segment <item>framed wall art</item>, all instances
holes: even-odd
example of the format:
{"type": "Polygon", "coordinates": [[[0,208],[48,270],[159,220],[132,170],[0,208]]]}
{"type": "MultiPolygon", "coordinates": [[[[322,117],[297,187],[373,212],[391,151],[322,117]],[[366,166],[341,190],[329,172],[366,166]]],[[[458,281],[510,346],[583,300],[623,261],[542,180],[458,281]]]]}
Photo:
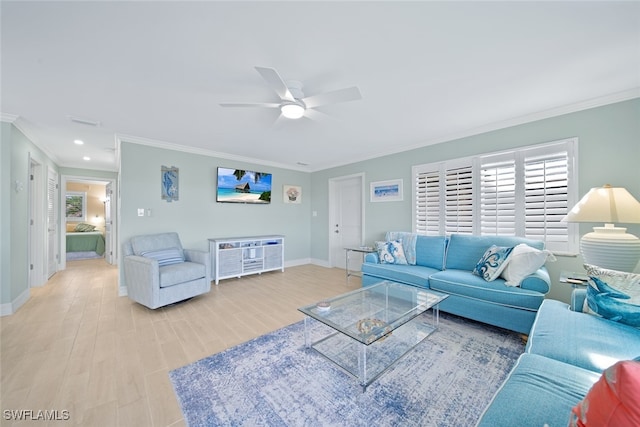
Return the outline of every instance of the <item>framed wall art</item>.
{"type": "Polygon", "coordinates": [[[403,201],[403,179],[394,179],[394,180],[371,182],[370,185],[370,202],[380,202],[403,201]]]}
{"type": "Polygon", "coordinates": [[[161,198],[169,202],[175,201],[179,200],[179,169],[173,166],[169,167],[165,166],[161,166],[161,198]]]}
{"type": "Polygon", "coordinates": [[[302,189],[300,186],[290,185],[283,185],[283,197],[284,203],[293,204],[300,204],[302,196],[302,189]]]}

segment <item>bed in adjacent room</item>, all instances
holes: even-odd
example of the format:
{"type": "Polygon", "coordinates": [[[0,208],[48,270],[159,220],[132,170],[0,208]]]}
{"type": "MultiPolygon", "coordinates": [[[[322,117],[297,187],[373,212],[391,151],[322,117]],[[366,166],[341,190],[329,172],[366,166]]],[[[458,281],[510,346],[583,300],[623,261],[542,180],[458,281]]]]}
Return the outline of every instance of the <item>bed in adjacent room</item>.
{"type": "Polygon", "coordinates": [[[105,239],[103,233],[100,231],[95,230],[94,226],[83,227],[83,224],[79,224],[74,229],[74,231],[67,231],[66,236],[66,245],[67,259],[80,259],[102,257],[105,251],[105,239]]]}

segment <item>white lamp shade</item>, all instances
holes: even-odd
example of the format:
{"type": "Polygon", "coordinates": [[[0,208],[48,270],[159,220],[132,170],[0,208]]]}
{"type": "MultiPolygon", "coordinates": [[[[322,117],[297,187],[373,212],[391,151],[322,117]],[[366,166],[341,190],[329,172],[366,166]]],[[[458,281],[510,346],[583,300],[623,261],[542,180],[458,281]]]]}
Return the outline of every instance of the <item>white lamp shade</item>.
{"type": "Polygon", "coordinates": [[[585,262],[608,269],[628,272],[633,271],[640,258],[640,239],[634,235],[626,233],[626,228],[615,227],[613,223],[640,223],[640,203],[625,189],[606,185],[599,188],[592,188],[565,217],[562,221],[571,222],[594,222],[605,223],[604,227],[593,227],[593,232],[585,234],[580,241],[580,250],[585,262]]]}
{"type": "Polygon", "coordinates": [[[593,188],[577,203],[565,217],[562,221],[571,222],[588,222],[611,223],[640,223],[640,203],[624,188],[606,185],[598,188],[593,188]]]}

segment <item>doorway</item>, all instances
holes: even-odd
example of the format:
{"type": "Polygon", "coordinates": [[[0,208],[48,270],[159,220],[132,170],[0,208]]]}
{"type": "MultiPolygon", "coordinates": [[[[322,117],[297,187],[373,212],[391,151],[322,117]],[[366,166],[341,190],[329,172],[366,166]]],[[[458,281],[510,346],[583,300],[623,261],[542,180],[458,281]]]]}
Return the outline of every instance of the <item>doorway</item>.
{"type": "MultiPolygon", "coordinates": [[[[329,179],[329,264],[333,267],[346,269],[346,256],[344,248],[350,246],[362,246],[364,237],[364,173],[341,177],[329,179]]],[[[351,259],[349,270],[359,271],[362,260],[351,259]]]]}
{"type": "Polygon", "coordinates": [[[63,175],[61,179],[61,211],[63,215],[62,228],[63,244],[60,245],[60,259],[61,269],[65,269],[68,256],[67,244],[67,233],[74,233],[78,224],[87,224],[96,227],[91,233],[100,233],[104,239],[104,252],[101,247],[95,254],[74,253],[69,249],[70,256],[74,259],[81,259],[85,256],[92,257],[104,257],[105,262],[112,264],[117,264],[116,237],[117,233],[116,220],[116,204],[117,198],[115,180],[89,177],[63,175]],[[68,212],[67,199],[71,200],[68,207],[73,211],[68,212]],[[75,219],[69,216],[76,215],[75,219]]]}

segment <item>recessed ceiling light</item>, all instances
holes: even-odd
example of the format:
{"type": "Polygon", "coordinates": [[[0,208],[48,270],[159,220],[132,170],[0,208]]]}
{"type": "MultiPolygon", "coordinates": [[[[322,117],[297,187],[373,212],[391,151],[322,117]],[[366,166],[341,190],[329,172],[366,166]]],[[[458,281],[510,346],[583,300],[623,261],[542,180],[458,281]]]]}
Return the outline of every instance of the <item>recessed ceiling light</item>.
{"type": "Polygon", "coordinates": [[[91,159],[90,157],[86,156],[85,157],[84,155],[83,160],[88,161],[92,160],[91,159]]]}
{"type": "Polygon", "coordinates": [[[77,145],[82,145],[85,143],[81,140],[77,139],[73,141],[75,142],[74,143],[77,145]]]}

